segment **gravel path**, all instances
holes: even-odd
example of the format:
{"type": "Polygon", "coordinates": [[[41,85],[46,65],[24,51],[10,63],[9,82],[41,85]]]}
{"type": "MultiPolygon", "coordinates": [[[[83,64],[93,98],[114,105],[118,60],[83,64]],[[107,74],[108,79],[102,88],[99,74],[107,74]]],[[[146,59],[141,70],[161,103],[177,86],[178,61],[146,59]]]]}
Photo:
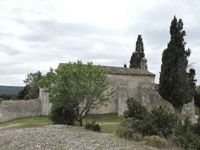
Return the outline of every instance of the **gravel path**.
{"type": "Polygon", "coordinates": [[[34,128],[14,129],[9,129],[4,131],[0,131],[0,149],[3,150],[157,150],[153,148],[142,146],[132,141],[128,141],[118,138],[111,134],[99,133],[88,131],[78,127],[74,127],[59,125],[51,125],[47,126],[34,128]]]}

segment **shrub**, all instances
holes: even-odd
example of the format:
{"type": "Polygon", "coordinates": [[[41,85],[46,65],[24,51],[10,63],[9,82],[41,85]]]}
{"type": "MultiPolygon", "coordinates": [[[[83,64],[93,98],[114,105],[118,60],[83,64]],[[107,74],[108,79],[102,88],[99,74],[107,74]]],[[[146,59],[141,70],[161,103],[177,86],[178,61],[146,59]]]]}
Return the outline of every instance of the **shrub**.
{"type": "Polygon", "coordinates": [[[150,136],[145,136],[143,139],[143,143],[148,145],[161,148],[162,147],[166,147],[168,144],[167,140],[159,137],[160,136],[154,135],[150,136]]]}
{"type": "Polygon", "coordinates": [[[141,141],[143,138],[142,134],[138,133],[134,133],[132,136],[132,139],[135,141],[141,141]]]}
{"type": "Polygon", "coordinates": [[[141,141],[143,137],[140,133],[136,133],[133,129],[129,128],[122,128],[117,131],[117,135],[121,138],[125,138],[125,139],[137,141],[141,141]]]}
{"type": "Polygon", "coordinates": [[[142,119],[147,113],[147,109],[138,102],[135,100],[133,99],[135,98],[130,98],[126,101],[128,109],[128,110],[124,112],[124,114],[125,118],[129,118],[142,119]]]}
{"type": "Polygon", "coordinates": [[[59,106],[54,106],[53,104],[52,109],[50,116],[50,119],[56,124],[61,124],[74,125],[76,119],[76,115],[74,109],[73,109],[69,107],[59,106]]]}
{"type": "Polygon", "coordinates": [[[179,135],[176,135],[175,142],[185,149],[194,149],[198,150],[197,149],[199,150],[200,148],[200,137],[197,135],[193,134],[190,132],[185,132],[187,133],[183,133],[179,135]]]}
{"type": "Polygon", "coordinates": [[[152,125],[155,130],[156,128],[156,135],[164,136],[166,137],[171,134],[172,134],[172,131],[176,123],[176,116],[172,113],[166,111],[164,107],[160,107],[153,109],[151,112],[152,115],[149,117],[152,117],[152,123],[153,123],[152,125]]]}
{"type": "Polygon", "coordinates": [[[93,131],[100,132],[101,130],[101,128],[99,124],[98,124],[94,121],[90,122],[86,122],[86,124],[84,126],[85,129],[88,129],[93,131]]]}
{"type": "Polygon", "coordinates": [[[157,135],[166,137],[170,135],[172,132],[176,122],[176,118],[174,114],[171,113],[166,111],[165,108],[161,107],[157,108],[154,108],[150,113],[145,116],[143,120],[136,121],[135,124],[135,128],[144,135],[157,135]]]}
{"type": "Polygon", "coordinates": [[[122,121],[121,125],[122,127],[118,132],[119,137],[123,137],[129,139],[133,139],[133,135],[134,133],[138,133],[142,135],[142,136],[151,135],[156,135],[164,137],[166,137],[173,133],[172,132],[176,122],[176,118],[174,114],[166,111],[164,107],[162,107],[154,108],[151,112],[147,112],[146,108],[143,106],[138,102],[137,102],[133,99],[128,99],[127,102],[128,109],[125,113],[125,115],[126,119],[122,121]]]}
{"type": "MultiPolygon", "coordinates": [[[[161,107],[160,107],[153,109],[150,113],[146,112],[141,115],[143,117],[139,119],[137,119],[134,117],[130,119],[126,119],[126,120],[122,122],[122,126],[126,128],[130,128],[134,129],[135,132],[138,132],[145,136],[146,135],[157,135],[166,137],[171,134],[176,122],[176,118],[175,115],[169,112],[165,111],[165,108],[161,107]]],[[[139,105],[138,105],[139,107],[141,106],[139,105]]],[[[134,111],[135,110],[131,111],[134,112],[134,111]]],[[[140,116],[139,114],[138,116],[140,116]]]]}
{"type": "Polygon", "coordinates": [[[175,142],[185,149],[200,149],[200,143],[199,126],[199,120],[198,123],[194,124],[191,123],[188,117],[182,122],[179,122],[175,128],[175,142]]]}
{"type": "Polygon", "coordinates": [[[131,118],[127,118],[123,120],[122,119],[121,125],[122,127],[127,128],[133,128],[134,124],[134,120],[131,118]]]}

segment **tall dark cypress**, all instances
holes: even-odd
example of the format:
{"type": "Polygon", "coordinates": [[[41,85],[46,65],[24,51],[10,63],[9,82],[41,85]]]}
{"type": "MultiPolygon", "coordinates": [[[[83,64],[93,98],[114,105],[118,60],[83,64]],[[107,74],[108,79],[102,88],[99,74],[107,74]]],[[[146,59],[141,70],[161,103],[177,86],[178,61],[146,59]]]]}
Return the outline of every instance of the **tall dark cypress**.
{"type": "Polygon", "coordinates": [[[136,46],[135,50],[132,55],[130,61],[130,68],[141,68],[140,64],[143,57],[145,57],[144,50],[143,42],[142,40],[142,36],[140,35],[139,34],[136,42],[136,46]]]}
{"type": "Polygon", "coordinates": [[[171,39],[170,40],[167,47],[164,51],[162,57],[162,63],[161,67],[160,80],[159,91],[162,97],[170,102],[175,108],[178,116],[181,111],[183,106],[186,102],[191,101],[192,98],[188,92],[189,84],[192,84],[191,83],[189,79],[187,71],[188,61],[187,59],[190,55],[190,51],[189,49],[185,49],[185,46],[186,42],[184,42],[185,31],[183,29],[183,23],[181,19],[177,20],[175,16],[171,23],[170,30],[171,39]]]}

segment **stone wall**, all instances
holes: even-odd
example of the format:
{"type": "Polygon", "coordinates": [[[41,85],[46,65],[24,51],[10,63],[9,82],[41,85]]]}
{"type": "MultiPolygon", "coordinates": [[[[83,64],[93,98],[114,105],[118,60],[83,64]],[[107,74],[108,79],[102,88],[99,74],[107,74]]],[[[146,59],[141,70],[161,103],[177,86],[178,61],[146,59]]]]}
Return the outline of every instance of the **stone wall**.
{"type": "Polygon", "coordinates": [[[108,75],[109,81],[110,79],[110,84],[114,89],[115,90],[114,97],[115,98],[114,101],[115,101],[117,106],[115,106],[116,110],[116,113],[118,113],[118,115],[123,115],[124,111],[127,109],[126,102],[127,98],[134,97],[136,97],[138,93],[138,86],[139,86],[141,82],[149,83],[154,83],[154,76],[145,76],[137,75],[139,76],[125,75],[108,75]]]}
{"type": "Polygon", "coordinates": [[[148,111],[150,111],[154,108],[161,107],[159,106],[164,106],[167,110],[173,113],[175,113],[174,107],[173,107],[171,103],[163,99],[155,88],[155,84],[147,83],[141,82],[138,86],[137,90],[138,90],[137,94],[135,98],[138,101],[142,103],[142,105],[146,107],[148,111]]]}
{"type": "Polygon", "coordinates": [[[39,93],[39,98],[42,104],[41,110],[43,115],[48,115],[50,113],[52,104],[49,102],[49,93],[47,88],[40,88],[39,93]]]}
{"type": "Polygon", "coordinates": [[[41,109],[42,105],[39,99],[33,99],[35,100],[31,100],[25,101],[26,100],[12,101],[4,101],[0,102],[0,122],[10,120],[12,119],[24,117],[31,116],[41,115],[42,113],[41,109]]]}

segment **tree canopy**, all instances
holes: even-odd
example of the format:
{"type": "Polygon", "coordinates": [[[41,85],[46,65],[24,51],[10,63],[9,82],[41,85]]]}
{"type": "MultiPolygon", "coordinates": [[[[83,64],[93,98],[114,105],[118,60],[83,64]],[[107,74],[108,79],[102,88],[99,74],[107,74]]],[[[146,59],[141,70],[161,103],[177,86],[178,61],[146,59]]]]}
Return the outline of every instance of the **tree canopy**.
{"type": "Polygon", "coordinates": [[[144,50],[143,42],[142,40],[142,36],[140,35],[138,35],[138,38],[137,38],[135,51],[133,53],[130,60],[130,68],[141,68],[141,64],[140,66],[142,58],[145,57],[144,50]]]}
{"type": "Polygon", "coordinates": [[[111,92],[111,90],[109,90],[109,85],[107,77],[105,71],[101,69],[101,68],[97,66],[94,66],[90,63],[86,64],[82,64],[79,60],[77,63],[69,63],[60,65],[58,69],[50,72],[45,76],[43,78],[40,83],[42,86],[42,84],[49,87],[50,89],[49,93],[50,99],[50,100],[53,104],[54,105],[63,105],[74,108],[76,112],[76,118],[77,120],[80,124],[82,127],[82,119],[88,114],[91,109],[91,108],[95,108],[108,102],[108,96],[110,96],[111,92]]]}
{"type": "Polygon", "coordinates": [[[183,23],[181,19],[177,20],[177,19],[178,18],[174,17],[171,23],[170,29],[170,33],[171,37],[166,49],[164,51],[162,57],[162,63],[161,67],[160,80],[159,91],[162,97],[172,103],[173,106],[180,112],[182,108],[183,104],[184,104],[192,100],[193,94],[188,90],[194,85],[191,85],[195,83],[194,81],[194,77],[195,73],[191,70],[190,74],[187,72],[188,62],[188,56],[189,58],[191,52],[190,49],[186,49],[185,47],[186,43],[184,40],[185,32],[183,29],[183,23]]]}

